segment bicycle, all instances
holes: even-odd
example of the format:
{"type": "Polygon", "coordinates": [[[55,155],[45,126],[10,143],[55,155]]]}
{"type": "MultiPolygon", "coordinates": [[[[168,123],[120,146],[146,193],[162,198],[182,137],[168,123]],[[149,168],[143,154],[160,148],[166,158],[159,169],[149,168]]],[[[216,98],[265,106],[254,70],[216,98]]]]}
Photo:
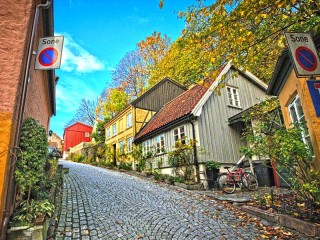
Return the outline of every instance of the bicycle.
{"type": "Polygon", "coordinates": [[[257,179],[254,174],[250,173],[251,172],[246,172],[238,165],[235,166],[238,168],[234,171],[230,171],[229,168],[231,167],[224,167],[229,172],[220,174],[217,181],[218,181],[218,185],[220,189],[224,192],[228,194],[231,194],[235,192],[236,186],[237,185],[241,188],[243,186],[250,191],[255,191],[258,187],[258,183],[257,179]]]}

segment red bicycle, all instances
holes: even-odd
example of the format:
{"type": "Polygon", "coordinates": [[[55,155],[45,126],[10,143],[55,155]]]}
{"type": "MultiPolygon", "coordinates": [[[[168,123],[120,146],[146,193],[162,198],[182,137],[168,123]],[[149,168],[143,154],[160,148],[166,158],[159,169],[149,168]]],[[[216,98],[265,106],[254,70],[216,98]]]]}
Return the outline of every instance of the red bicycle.
{"type": "Polygon", "coordinates": [[[236,170],[234,170],[230,171],[229,168],[231,167],[225,167],[225,169],[229,172],[220,174],[217,181],[220,189],[224,192],[228,194],[231,194],[235,192],[236,186],[237,185],[241,188],[243,186],[250,191],[255,191],[258,187],[258,183],[257,179],[254,174],[250,172],[246,172],[238,165],[236,165],[236,170]]]}

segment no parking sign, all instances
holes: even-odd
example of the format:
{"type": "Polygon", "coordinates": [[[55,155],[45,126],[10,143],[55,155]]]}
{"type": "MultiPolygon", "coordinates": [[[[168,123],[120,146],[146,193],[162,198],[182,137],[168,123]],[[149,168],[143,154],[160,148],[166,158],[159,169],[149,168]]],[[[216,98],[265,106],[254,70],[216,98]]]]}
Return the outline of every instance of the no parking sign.
{"type": "Polygon", "coordinates": [[[39,40],[38,48],[35,65],[35,69],[40,70],[47,70],[60,68],[61,60],[61,56],[64,38],[61,36],[57,36],[53,37],[49,37],[41,38],[39,40]]]}
{"type": "Polygon", "coordinates": [[[292,58],[294,62],[295,70],[297,77],[302,77],[320,75],[320,67],[319,58],[315,47],[311,35],[307,33],[299,33],[289,32],[285,34],[286,38],[290,49],[292,58]]]}

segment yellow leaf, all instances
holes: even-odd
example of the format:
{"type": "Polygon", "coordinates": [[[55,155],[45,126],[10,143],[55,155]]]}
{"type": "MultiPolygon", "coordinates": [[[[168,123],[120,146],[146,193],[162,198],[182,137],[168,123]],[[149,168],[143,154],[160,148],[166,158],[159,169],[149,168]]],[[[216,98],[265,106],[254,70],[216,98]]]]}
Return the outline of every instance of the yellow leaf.
{"type": "Polygon", "coordinates": [[[213,63],[214,63],[216,59],[213,57],[210,59],[212,64],[213,63]]]}
{"type": "Polygon", "coordinates": [[[162,9],[164,2],[164,0],[160,0],[159,4],[159,8],[162,9]]]}
{"type": "Polygon", "coordinates": [[[269,239],[269,237],[263,234],[259,235],[261,236],[261,238],[265,239],[269,239]]]}
{"type": "Polygon", "coordinates": [[[265,18],[267,17],[267,14],[261,14],[262,17],[265,18]]]}

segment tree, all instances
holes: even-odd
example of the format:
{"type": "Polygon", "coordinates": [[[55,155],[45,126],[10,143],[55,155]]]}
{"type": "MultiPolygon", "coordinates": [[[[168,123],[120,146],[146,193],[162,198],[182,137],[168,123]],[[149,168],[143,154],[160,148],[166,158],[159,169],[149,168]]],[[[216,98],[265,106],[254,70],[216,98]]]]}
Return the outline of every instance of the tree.
{"type": "Polygon", "coordinates": [[[153,71],[158,62],[160,62],[164,57],[167,53],[171,45],[171,41],[169,37],[166,35],[163,36],[165,37],[161,37],[161,33],[153,32],[154,33],[150,36],[146,37],[146,39],[141,41],[137,44],[138,48],[139,54],[143,60],[147,70],[151,72],[153,71]]]}
{"type": "Polygon", "coordinates": [[[156,64],[155,68],[152,72],[149,80],[149,84],[152,85],[156,84],[159,80],[165,78],[163,77],[168,77],[186,86],[190,85],[195,82],[201,81],[209,75],[205,75],[213,69],[211,69],[210,58],[205,54],[204,57],[200,57],[200,55],[203,50],[203,46],[198,44],[194,45],[190,38],[184,37],[185,38],[180,37],[173,43],[170,49],[163,59],[156,64]]]}
{"type": "Polygon", "coordinates": [[[93,126],[96,118],[96,113],[97,101],[93,100],[89,100],[82,98],[79,106],[75,114],[71,120],[65,125],[68,126],[69,126],[75,123],[76,122],[80,122],[88,125],[93,126]]]}
{"type": "Polygon", "coordinates": [[[128,96],[124,91],[122,88],[118,87],[119,88],[111,88],[107,89],[106,94],[106,98],[103,107],[103,114],[105,118],[110,120],[113,117],[124,109],[128,104],[128,96]]]}
{"type": "MultiPolygon", "coordinates": [[[[117,65],[112,77],[113,83],[113,88],[122,88],[127,95],[130,102],[143,94],[150,86],[147,81],[154,70],[157,63],[161,61],[168,51],[170,47],[171,43],[170,39],[165,35],[162,38],[161,33],[154,32],[151,36],[146,37],[146,39],[141,41],[137,43],[137,47],[134,51],[127,52],[117,65]]],[[[157,82],[161,79],[159,79],[155,82],[157,82]]]]}
{"type": "Polygon", "coordinates": [[[144,63],[142,58],[139,54],[139,50],[133,50],[135,51],[127,52],[117,65],[115,70],[113,73],[112,78],[114,86],[122,88],[128,96],[130,100],[134,100],[146,91],[147,85],[147,78],[148,74],[144,63]]]}
{"type": "MultiPolygon", "coordinates": [[[[210,66],[208,74],[214,73],[222,65],[231,59],[235,67],[248,69],[267,82],[270,80],[277,58],[285,46],[285,41],[283,35],[283,31],[318,31],[320,23],[320,3],[316,0],[237,0],[218,0],[210,5],[206,5],[200,0],[197,6],[190,7],[188,11],[180,14],[181,17],[185,17],[187,25],[181,37],[190,40],[190,44],[185,45],[185,51],[191,51],[198,48],[197,56],[193,62],[192,58],[189,65],[197,64],[200,72],[201,67],[198,64],[199,59],[210,59],[210,66]]],[[[160,8],[163,4],[163,0],[160,0],[160,8]]]]}
{"type": "Polygon", "coordinates": [[[272,160],[276,162],[277,167],[285,171],[289,174],[292,187],[299,192],[302,197],[312,202],[320,204],[320,172],[315,170],[314,165],[313,155],[311,150],[302,140],[302,131],[305,131],[306,127],[305,123],[293,125],[287,130],[284,125],[279,124],[281,115],[277,113],[280,104],[276,98],[271,98],[257,105],[255,105],[243,119],[247,127],[244,136],[250,147],[245,147],[241,149],[248,157],[255,155],[263,158],[267,156],[272,160]]]}
{"type": "Polygon", "coordinates": [[[91,137],[92,138],[94,138],[95,142],[98,143],[104,143],[105,141],[105,129],[104,125],[106,124],[108,120],[106,119],[103,121],[98,121],[96,128],[94,132],[92,132],[91,137]]]}

